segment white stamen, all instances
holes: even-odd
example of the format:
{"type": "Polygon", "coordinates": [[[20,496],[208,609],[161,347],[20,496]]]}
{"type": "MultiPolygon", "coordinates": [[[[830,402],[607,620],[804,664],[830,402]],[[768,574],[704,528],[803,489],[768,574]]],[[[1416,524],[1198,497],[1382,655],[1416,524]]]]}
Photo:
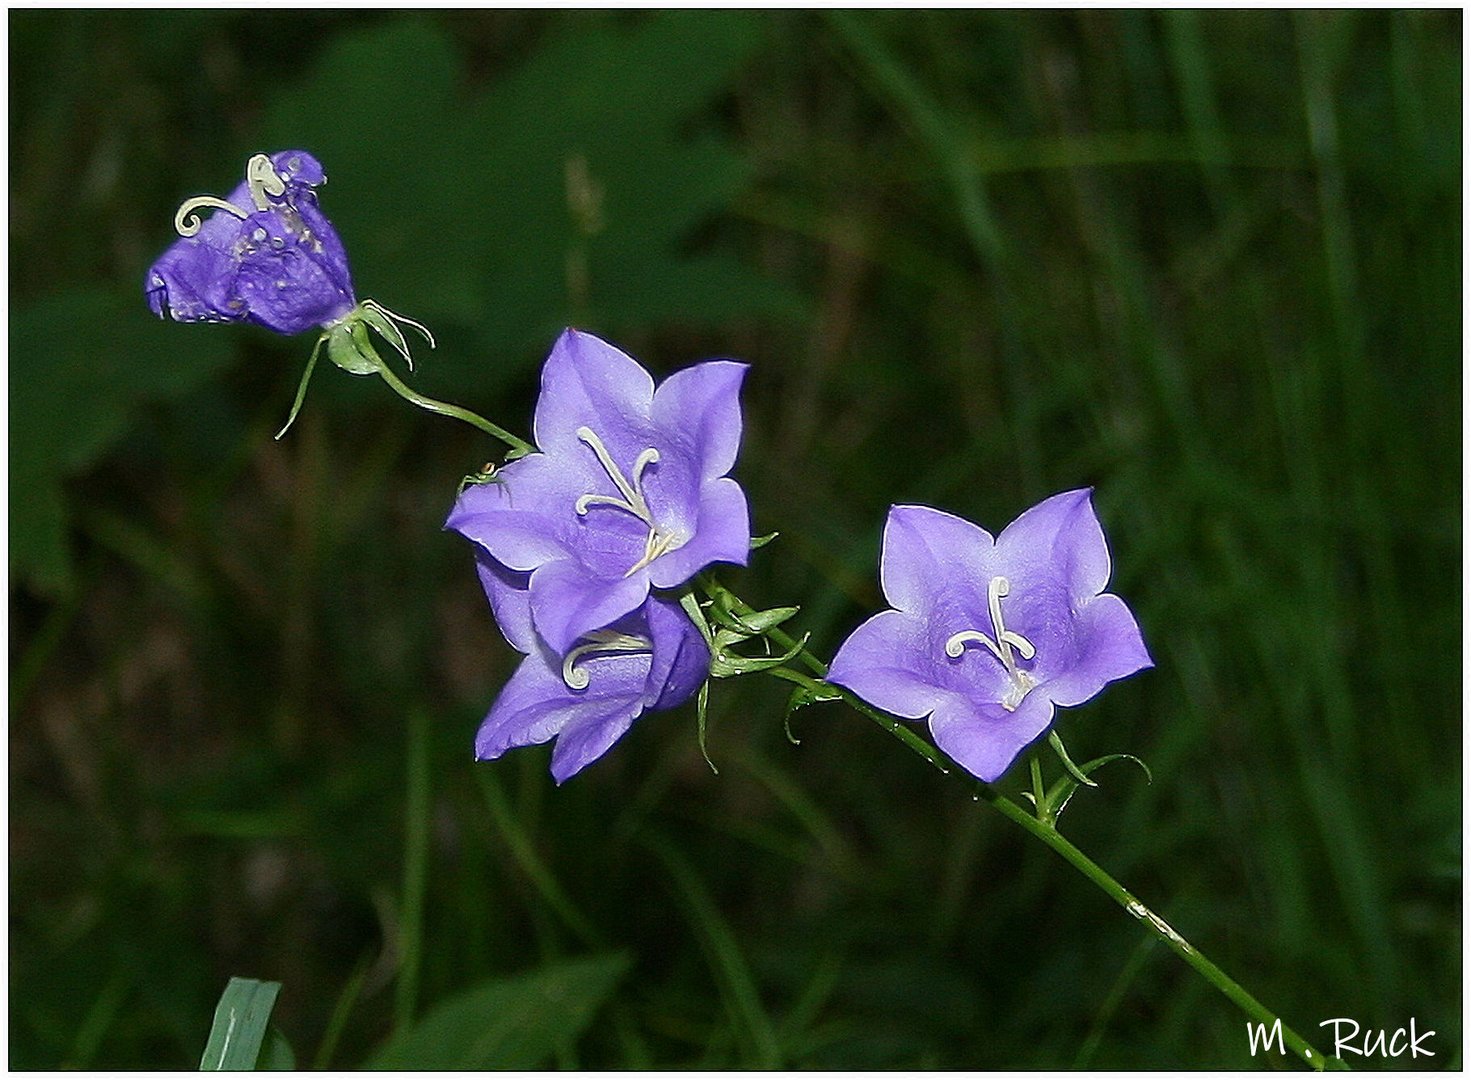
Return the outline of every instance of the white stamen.
{"type": "Polygon", "coordinates": [[[1000,703],[1008,711],[1014,711],[1037,681],[1031,674],[1019,668],[1012,652],[1014,648],[1024,661],[1035,657],[1035,648],[1030,641],[1018,633],[1005,628],[1000,605],[1001,598],[1009,594],[1009,580],[998,575],[988,582],[988,609],[994,637],[973,629],[961,631],[951,636],[945,643],[944,650],[949,657],[958,658],[963,655],[965,644],[974,642],[984,645],[1004,667],[1011,680],[1011,687],[1000,703]]]}
{"type": "Polygon", "coordinates": [[[600,494],[586,494],[576,500],[574,507],[578,516],[585,516],[591,506],[608,506],[632,514],[648,526],[644,554],[623,576],[628,577],[647,566],[660,556],[683,545],[687,538],[683,533],[664,529],[655,521],[642,490],[643,475],[648,466],[660,461],[659,451],[652,447],[642,450],[635,459],[631,480],[625,477],[612,458],[599,436],[588,427],[582,426],[576,430],[577,437],[591,448],[608,476],[620,493],[622,497],[600,494]]]}

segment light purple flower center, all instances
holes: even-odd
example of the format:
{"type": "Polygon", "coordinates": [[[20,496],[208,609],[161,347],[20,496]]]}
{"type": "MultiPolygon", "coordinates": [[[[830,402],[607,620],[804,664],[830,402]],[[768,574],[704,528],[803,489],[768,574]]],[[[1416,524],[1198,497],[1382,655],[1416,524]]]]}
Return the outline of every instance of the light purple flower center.
{"type": "Polygon", "coordinates": [[[591,506],[606,506],[623,511],[639,519],[648,528],[643,555],[625,573],[625,578],[647,566],[660,556],[683,545],[689,539],[681,530],[666,528],[657,522],[644,494],[643,473],[648,466],[660,460],[659,450],[652,447],[643,449],[635,459],[630,476],[626,477],[612,458],[601,438],[590,427],[582,426],[576,432],[578,438],[592,449],[602,467],[620,494],[616,496],[595,493],[585,494],[577,499],[574,510],[583,517],[591,506]]]}
{"type": "Polygon", "coordinates": [[[1017,654],[1024,660],[1031,660],[1035,655],[1036,649],[1028,639],[1004,626],[1000,600],[1009,594],[1010,586],[1008,578],[995,575],[988,583],[987,598],[992,634],[973,629],[966,629],[952,635],[946,642],[944,648],[945,654],[955,660],[961,657],[967,643],[983,644],[1004,667],[1010,679],[1010,686],[1000,703],[1008,711],[1015,711],[1027,694],[1036,684],[1035,678],[1027,671],[1021,669],[1017,662],[1017,654]]]}
{"type": "Polygon", "coordinates": [[[652,653],[653,647],[651,640],[635,635],[630,635],[608,630],[598,630],[586,635],[584,642],[569,651],[562,664],[562,679],[571,690],[585,690],[590,684],[591,678],[586,669],[577,667],[577,662],[587,656],[606,654],[652,653]]]}

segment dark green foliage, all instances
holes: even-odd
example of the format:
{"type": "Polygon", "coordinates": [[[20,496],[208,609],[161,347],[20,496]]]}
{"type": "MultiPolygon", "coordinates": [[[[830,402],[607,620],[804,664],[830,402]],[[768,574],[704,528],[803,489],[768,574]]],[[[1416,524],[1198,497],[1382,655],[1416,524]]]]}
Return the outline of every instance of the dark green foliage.
{"type": "Polygon", "coordinates": [[[1154,775],[1104,768],[1061,818],[1067,834],[1310,1039],[1326,1017],[1435,1028],[1433,1067],[1461,1063],[1461,20],[1456,12],[450,13],[19,11],[11,13],[11,1067],[193,1068],[223,983],[242,970],[286,986],[272,1016],[301,1062],[353,1068],[521,978],[545,989],[588,957],[614,957],[558,1000],[566,1026],[544,1030],[493,1008],[524,1067],[1249,1067],[1241,1015],[1062,863],[839,703],[813,703],[782,720],[790,688],[758,674],[711,684],[707,768],[692,707],[642,721],[608,758],[558,790],[538,749],[475,766],[470,738],[516,658],[497,636],[463,542],[439,531],[458,482],[497,453],[470,428],[410,410],[376,381],[319,370],[297,427],[274,443],[311,344],[236,328],[153,324],[138,289],[182,198],[227,188],[250,151],[300,143],[326,163],[324,202],[350,249],[358,292],[430,324],[441,339],[412,382],[525,434],[540,361],[558,328],[572,322],[622,343],[659,373],[711,355],[752,361],[742,461],[757,533],[782,532],[730,581],[757,608],[801,605],[785,628],[826,655],[877,603],[878,530],[890,502],[930,502],[997,529],[1046,494],[1091,483],[1114,550],[1114,584],[1137,611],[1158,666],[1061,719],[1075,761],[1137,753],[1154,775]]]}
{"type": "Polygon", "coordinates": [[[533,1069],[544,1066],[559,1052],[568,1053],[629,968],[628,956],[615,954],[605,957],[547,965],[528,975],[493,980],[435,1004],[422,1020],[396,1035],[365,1063],[370,1069],[438,1070],[533,1069]]]}

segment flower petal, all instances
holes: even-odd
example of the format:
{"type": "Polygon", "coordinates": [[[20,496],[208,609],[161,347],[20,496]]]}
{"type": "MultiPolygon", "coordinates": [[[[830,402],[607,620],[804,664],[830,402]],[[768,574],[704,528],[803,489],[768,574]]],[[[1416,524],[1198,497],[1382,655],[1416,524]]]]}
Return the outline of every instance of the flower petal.
{"type": "Polygon", "coordinates": [[[890,508],[884,531],[880,569],[882,588],[890,604],[902,611],[918,615],[928,610],[938,589],[948,581],[977,581],[983,591],[991,574],[993,539],[987,531],[954,515],[923,506],[897,505],[890,508]]]}
{"type": "Polygon", "coordinates": [[[551,772],[557,783],[561,784],[602,755],[620,738],[626,733],[642,711],[640,702],[629,704],[621,702],[606,702],[596,710],[586,709],[579,713],[558,738],[552,754],[551,772]]]}
{"type": "Polygon", "coordinates": [[[696,519],[686,544],[655,559],[649,566],[650,581],[658,588],[671,588],[681,585],[707,566],[718,561],[744,566],[749,558],[751,536],[748,505],[744,492],[732,478],[720,478],[706,483],[701,487],[696,519]]]}
{"type": "Polygon", "coordinates": [[[532,622],[529,589],[529,574],[510,570],[494,560],[480,547],[475,549],[476,569],[491,606],[498,625],[507,642],[524,655],[536,651],[537,644],[532,622]]]}
{"type": "Polygon", "coordinates": [[[1136,620],[1123,600],[1114,594],[1104,593],[1082,608],[1077,617],[1078,657],[1065,672],[1038,688],[1058,705],[1066,707],[1079,705],[1096,695],[1105,685],[1153,665],[1136,620]]]}
{"type": "Polygon", "coordinates": [[[643,609],[653,647],[652,660],[643,697],[644,704],[651,709],[667,709],[676,707],[692,696],[709,676],[710,653],[698,629],[679,605],[675,602],[651,595],[643,609]]]}
{"type": "Polygon", "coordinates": [[[1003,531],[996,540],[998,562],[1015,587],[1034,573],[1057,577],[1065,582],[1074,604],[1080,604],[1103,592],[1110,575],[1110,558],[1102,528],[1091,503],[1092,488],[1083,488],[1054,495],[1024,512],[1003,531]]]}
{"type": "MultiPolygon", "coordinates": [[[[145,283],[145,292],[151,311],[160,318],[168,317],[180,322],[227,322],[244,320],[246,313],[243,301],[232,306],[234,280],[239,265],[225,251],[188,239],[181,239],[167,249],[149,270],[145,283]]],[[[238,223],[238,219],[224,213],[215,215],[238,223]]]]}
{"type": "Polygon", "coordinates": [[[580,638],[594,630],[605,628],[640,605],[648,594],[650,581],[647,568],[622,578],[604,578],[591,575],[577,561],[565,559],[543,564],[532,573],[529,586],[534,626],[545,641],[558,655],[565,655],[580,638]]]}
{"type": "Polygon", "coordinates": [[[698,462],[698,476],[707,481],[724,476],[734,466],[742,434],[742,417],[738,393],[750,365],[728,360],[716,360],[699,363],[671,374],[654,392],[651,415],[661,441],[666,441],[681,454],[698,462]]]}
{"type": "Polygon", "coordinates": [[[959,695],[948,695],[930,716],[930,729],[936,744],[960,765],[985,782],[994,782],[1005,772],[1023,749],[1048,730],[1054,713],[1052,700],[1033,689],[1013,712],[1008,712],[998,704],[972,701],[959,695]]]}
{"type": "Polygon", "coordinates": [[[567,476],[566,470],[544,454],[533,454],[505,465],[493,482],[468,486],[459,496],[444,526],[479,544],[506,567],[527,572],[547,562],[564,558],[570,553],[566,534],[572,523],[564,507],[576,498],[564,489],[577,480],[567,476]]]}
{"type": "Polygon", "coordinates": [[[923,620],[899,611],[886,611],[873,616],[857,628],[840,647],[829,669],[827,680],[848,689],[875,707],[908,719],[923,719],[949,694],[934,683],[931,670],[926,662],[928,629],[923,620]]]}
{"type": "Polygon", "coordinates": [[[626,468],[649,443],[650,415],[654,392],[653,379],[646,370],[625,353],[593,335],[569,328],[557,340],[544,366],[533,426],[536,445],[546,453],[592,458],[592,450],[578,439],[577,430],[585,426],[595,431],[616,461],[626,468]]]}
{"type": "Polygon", "coordinates": [[[560,662],[544,648],[525,658],[495,701],[476,735],[476,757],[480,760],[498,759],[507,749],[541,743],[557,736],[560,750],[553,757],[553,773],[560,783],[602,753],[625,732],[641,710],[640,696],[649,663],[647,653],[586,659],[589,684],[584,690],[572,690],[563,679],[560,662]],[[564,738],[570,743],[565,750],[560,749],[564,738]]]}

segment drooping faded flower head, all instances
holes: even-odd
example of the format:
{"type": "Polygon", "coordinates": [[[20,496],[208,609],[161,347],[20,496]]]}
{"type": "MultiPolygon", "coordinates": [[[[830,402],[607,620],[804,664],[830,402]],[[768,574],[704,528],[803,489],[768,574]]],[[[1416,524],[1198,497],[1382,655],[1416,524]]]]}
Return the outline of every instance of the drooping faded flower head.
{"type": "Polygon", "coordinates": [[[269,155],[258,153],[247,163],[245,180],[224,199],[208,196],[193,197],[180,206],[174,222],[180,237],[149,269],[144,287],[149,305],[154,314],[184,322],[251,322],[281,334],[292,334],[336,322],[354,310],[356,302],[345,250],[333,226],[318,207],[315,188],[326,181],[320,162],[305,151],[288,150],[269,155]],[[200,212],[215,211],[202,222],[200,212]]]}
{"type": "Polygon", "coordinates": [[[709,675],[710,654],[700,633],[677,603],[654,596],[607,628],[590,633],[560,657],[534,631],[527,574],[508,570],[478,550],[477,568],[503,635],[525,658],[495,700],[476,735],[476,759],[492,760],[513,748],[556,740],[551,762],[551,774],[560,784],[605,753],[646,712],[672,708],[689,699],[709,675]]]}
{"type": "Polygon", "coordinates": [[[564,655],[585,635],[605,628],[642,605],[651,588],[672,590],[715,561],[745,564],[750,550],[749,510],[743,490],[727,474],[735,463],[742,425],[738,395],[747,365],[725,360],[702,362],[673,374],[656,389],[652,377],[632,358],[592,335],[569,329],[557,341],[544,367],[533,427],[538,451],[500,468],[495,482],[470,487],[461,494],[445,525],[479,544],[503,566],[528,574],[531,616],[537,631],[557,655],[564,655]]]}
{"type": "Polygon", "coordinates": [[[856,629],[838,651],[827,677],[876,707],[911,720],[927,719],[935,742],[957,762],[985,782],[997,780],[1023,749],[1050,728],[1055,706],[1074,707],[1095,696],[1106,684],[1153,665],[1133,616],[1119,596],[1104,592],[1110,575],[1110,555],[1087,488],[1055,495],[1022,514],[997,537],[951,514],[920,506],[892,506],[884,531],[880,580],[891,609],[877,614],[856,629]]]}

